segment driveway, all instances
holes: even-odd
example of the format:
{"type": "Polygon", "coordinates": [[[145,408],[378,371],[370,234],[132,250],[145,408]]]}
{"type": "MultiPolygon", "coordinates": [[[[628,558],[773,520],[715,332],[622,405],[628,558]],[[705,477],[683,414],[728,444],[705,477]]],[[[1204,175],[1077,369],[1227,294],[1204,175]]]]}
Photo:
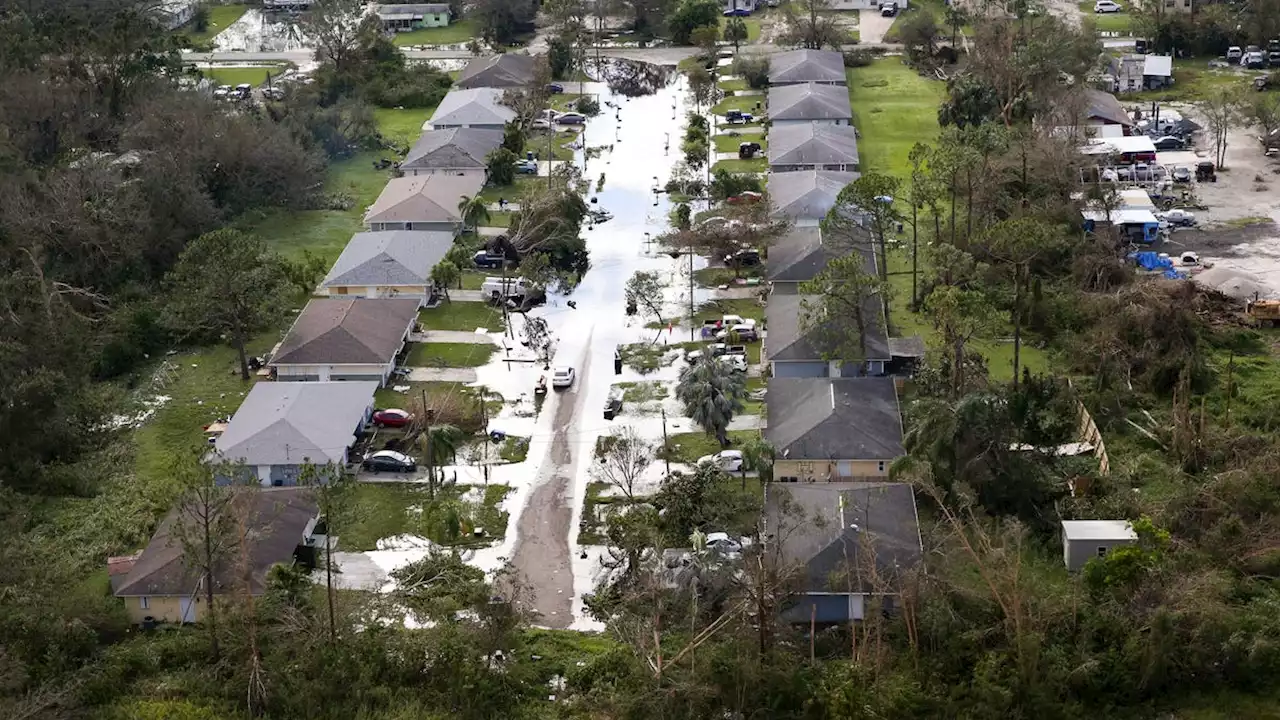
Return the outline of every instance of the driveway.
{"type": "Polygon", "coordinates": [[[884,37],[896,18],[892,17],[883,17],[878,9],[864,9],[859,11],[859,44],[878,44],[884,42],[884,37]]]}

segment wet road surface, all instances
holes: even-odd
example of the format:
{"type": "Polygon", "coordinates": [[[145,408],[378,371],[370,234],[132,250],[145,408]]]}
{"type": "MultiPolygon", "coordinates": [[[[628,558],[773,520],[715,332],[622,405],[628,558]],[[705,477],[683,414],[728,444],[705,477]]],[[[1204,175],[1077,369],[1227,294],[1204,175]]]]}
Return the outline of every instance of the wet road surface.
{"type": "Polygon", "coordinates": [[[592,206],[610,211],[615,219],[585,230],[592,267],[570,297],[554,296],[540,312],[558,339],[553,365],[573,365],[578,373],[574,388],[554,396],[553,437],[535,484],[517,522],[512,563],[530,589],[537,624],[555,628],[569,627],[574,590],[573,555],[577,550],[576,536],[596,438],[609,434],[614,426],[601,415],[612,382],[614,347],[653,335],[639,323],[626,321],[624,285],[636,270],[656,270],[673,279],[680,264],[645,242],[668,229],[669,200],[653,192],[655,181],[664,185],[676,160],[685,110],[684,81],[673,77],[672,83],[652,95],[629,99],[611,93],[603,84],[591,84],[586,90],[598,92],[603,113],[589,121],[584,132],[586,147],[607,146],[600,156],[586,160],[584,176],[594,191],[602,173],[606,177],[602,190],[588,194],[598,200],[592,206]],[[576,311],[564,304],[569,298],[577,303],[576,311]]]}

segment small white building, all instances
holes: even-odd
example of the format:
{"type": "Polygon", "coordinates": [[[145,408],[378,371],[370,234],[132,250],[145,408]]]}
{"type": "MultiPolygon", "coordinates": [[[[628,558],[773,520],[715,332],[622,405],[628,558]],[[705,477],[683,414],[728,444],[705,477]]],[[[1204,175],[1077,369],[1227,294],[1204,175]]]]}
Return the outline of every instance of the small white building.
{"type": "Polygon", "coordinates": [[[1075,571],[1082,569],[1089,560],[1096,557],[1103,557],[1112,549],[1136,544],[1138,538],[1129,521],[1121,520],[1063,520],[1062,525],[1062,540],[1065,564],[1068,570],[1075,571]]]}

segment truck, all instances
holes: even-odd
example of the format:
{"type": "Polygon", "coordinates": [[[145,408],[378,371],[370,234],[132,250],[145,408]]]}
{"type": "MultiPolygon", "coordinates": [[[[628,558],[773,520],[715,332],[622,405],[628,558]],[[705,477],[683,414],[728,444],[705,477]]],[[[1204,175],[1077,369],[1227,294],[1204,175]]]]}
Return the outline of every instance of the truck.
{"type": "Polygon", "coordinates": [[[522,299],[533,290],[532,284],[526,279],[522,277],[498,277],[488,276],[482,283],[481,290],[484,297],[494,302],[506,299],[522,299]]]}
{"type": "Polygon", "coordinates": [[[1246,314],[1255,324],[1273,327],[1280,325],[1280,300],[1254,300],[1246,303],[1246,314]]]}

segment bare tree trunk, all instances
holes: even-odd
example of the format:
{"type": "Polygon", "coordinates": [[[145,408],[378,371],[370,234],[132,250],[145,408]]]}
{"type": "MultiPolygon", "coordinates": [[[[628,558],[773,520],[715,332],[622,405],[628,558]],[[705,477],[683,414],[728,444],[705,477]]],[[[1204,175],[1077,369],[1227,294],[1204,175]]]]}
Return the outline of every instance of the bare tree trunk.
{"type": "Polygon", "coordinates": [[[217,633],[216,616],[214,605],[214,585],[212,571],[214,556],[211,520],[207,506],[202,518],[203,524],[205,559],[205,581],[206,612],[208,616],[208,627],[210,638],[210,649],[212,658],[216,662],[220,656],[220,647],[217,633]]]}
{"type": "Polygon", "coordinates": [[[242,332],[238,330],[233,333],[234,343],[237,351],[240,366],[241,378],[244,382],[250,380],[250,376],[246,351],[246,341],[242,332]]]}
{"type": "Polygon", "coordinates": [[[1019,382],[1021,331],[1022,315],[1021,311],[1023,283],[1022,278],[1022,270],[1021,266],[1015,266],[1015,295],[1013,309],[1014,343],[1013,366],[1013,387],[1017,389],[1019,382]]]}

